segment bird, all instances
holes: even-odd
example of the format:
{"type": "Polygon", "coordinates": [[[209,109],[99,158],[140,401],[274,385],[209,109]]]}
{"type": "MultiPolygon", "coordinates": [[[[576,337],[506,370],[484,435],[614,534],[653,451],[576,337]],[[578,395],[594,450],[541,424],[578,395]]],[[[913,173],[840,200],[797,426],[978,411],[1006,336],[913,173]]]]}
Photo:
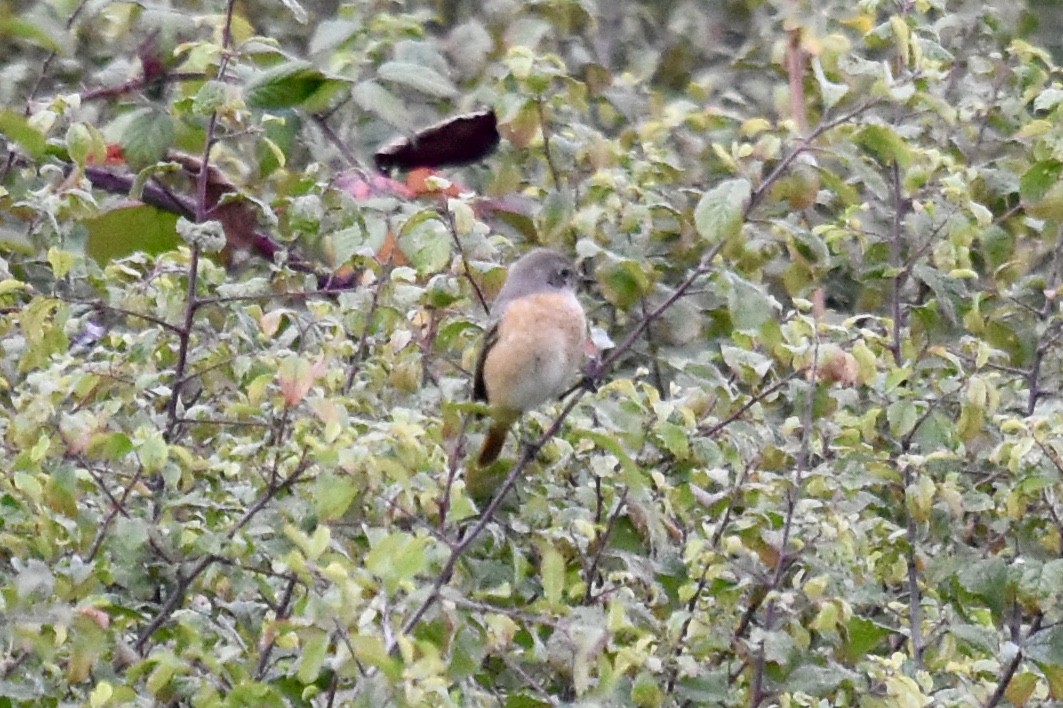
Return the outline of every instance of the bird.
{"type": "Polygon", "coordinates": [[[472,164],[481,160],[493,153],[500,143],[496,114],[491,108],[453,117],[422,129],[411,136],[400,138],[381,148],[374,155],[374,162],[379,172],[387,174],[394,169],[407,170],[425,167],[460,166],[472,164]]]}
{"type": "Polygon", "coordinates": [[[486,467],[497,459],[503,447],[509,430],[522,414],[564,393],[578,375],[590,349],[585,312],[576,295],[579,276],[571,261],[559,252],[545,248],[537,248],[522,256],[509,267],[505,283],[491,306],[489,324],[476,365],[473,392],[474,399],[488,403],[491,424],[477,459],[479,468],[486,467]]]}

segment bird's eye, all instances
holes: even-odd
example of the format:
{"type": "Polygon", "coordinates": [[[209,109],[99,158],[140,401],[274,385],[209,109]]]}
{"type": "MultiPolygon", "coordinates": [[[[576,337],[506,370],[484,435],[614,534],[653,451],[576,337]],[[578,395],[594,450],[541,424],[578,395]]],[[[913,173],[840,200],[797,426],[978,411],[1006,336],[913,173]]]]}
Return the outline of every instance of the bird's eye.
{"type": "Polygon", "coordinates": [[[563,281],[571,281],[574,277],[574,271],[570,268],[564,267],[560,269],[558,274],[563,281]]]}

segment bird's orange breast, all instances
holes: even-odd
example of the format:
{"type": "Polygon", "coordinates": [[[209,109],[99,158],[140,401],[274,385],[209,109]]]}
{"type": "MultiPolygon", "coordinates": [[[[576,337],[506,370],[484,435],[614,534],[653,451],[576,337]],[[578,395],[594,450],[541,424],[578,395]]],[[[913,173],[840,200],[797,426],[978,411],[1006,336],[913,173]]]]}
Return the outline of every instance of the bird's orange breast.
{"type": "Polygon", "coordinates": [[[489,404],[513,411],[526,411],[560,395],[576,378],[585,357],[586,322],[584,311],[572,292],[548,292],[521,297],[508,304],[498,326],[498,338],[487,355],[482,371],[489,404]]]}

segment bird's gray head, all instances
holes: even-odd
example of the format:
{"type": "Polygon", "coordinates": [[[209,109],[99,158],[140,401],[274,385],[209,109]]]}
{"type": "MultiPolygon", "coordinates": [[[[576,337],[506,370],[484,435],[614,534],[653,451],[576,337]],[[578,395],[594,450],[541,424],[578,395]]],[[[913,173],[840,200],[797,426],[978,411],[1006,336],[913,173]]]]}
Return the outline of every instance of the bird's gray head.
{"type": "Polygon", "coordinates": [[[498,314],[512,300],[535,293],[562,290],[575,291],[579,280],[579,275],[571,260],[551,249],[540,248],[527,253],[510,266],[506,281],[492,308],[493,314],[498,314]]]}

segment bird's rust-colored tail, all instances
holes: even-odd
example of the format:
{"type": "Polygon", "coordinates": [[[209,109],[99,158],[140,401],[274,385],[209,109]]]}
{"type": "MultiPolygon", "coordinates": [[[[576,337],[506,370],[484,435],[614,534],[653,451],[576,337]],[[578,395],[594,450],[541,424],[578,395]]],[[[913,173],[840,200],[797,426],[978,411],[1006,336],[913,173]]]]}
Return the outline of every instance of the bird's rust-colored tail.
{"type": "Polygon", "coordinates": [[[497,459],[503,448],[510,428],[513,422],[509,420],[496,420],[492,424],[486,436],[477,459],[477,465],[483,467],[491,464],[497,459]]]}

